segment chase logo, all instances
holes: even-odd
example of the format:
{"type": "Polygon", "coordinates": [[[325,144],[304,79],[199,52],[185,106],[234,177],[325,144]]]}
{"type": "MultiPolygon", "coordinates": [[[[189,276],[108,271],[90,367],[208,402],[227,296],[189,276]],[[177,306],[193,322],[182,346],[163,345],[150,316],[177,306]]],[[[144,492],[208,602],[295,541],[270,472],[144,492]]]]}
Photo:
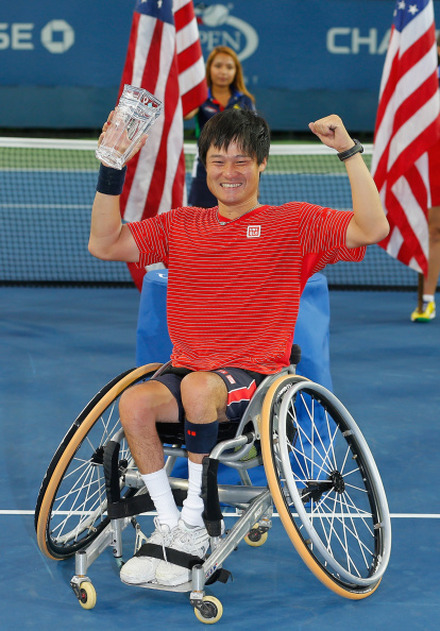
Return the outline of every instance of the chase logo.
{"type": "Polygon", "coordinates": [[[41,31],[41,41],[48,51],[54,54],[58,54],[63,53],[70,49],[75,40],[75,34],[73,28],[68,23],[59,19],[50,21],[41,31]]]}
{"type": "Polygon", "coordinates": [[[247,228],[247,238],[257,238],[261,236],[261,227],[260,225],[252,226],[250,224],[247,228]]]}
{"type": "Polygon", "coordinates": [[[241,62],[251,56],[258,49],[259,39],[256,30],[247,22],[230,14],[231,10],[231,5],[215,4],[207,6],[201,3],[194,6],[194,11],[198,21],[201,45],[205,52],[210,53],[212,49],[219,45],[227,46],[233,49],[237,54],[241,62]]]}

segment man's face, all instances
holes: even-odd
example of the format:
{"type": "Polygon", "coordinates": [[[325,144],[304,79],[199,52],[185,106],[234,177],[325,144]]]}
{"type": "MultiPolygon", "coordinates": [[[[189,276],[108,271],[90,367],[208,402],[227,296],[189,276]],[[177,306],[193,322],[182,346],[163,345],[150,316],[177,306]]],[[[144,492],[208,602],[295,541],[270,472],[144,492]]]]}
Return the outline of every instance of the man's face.
{"type": "Polygon", "coordinates": [[[254,201],[258,194],[259,178],[260,173],[266,168],[267,160],[265,159],[262,164],[258,165],[257,160],[244,153],[242,149],[234,142],[230,142],[227,150],[218,148],[211,145],[207,153],[206,160],[207,184],[209,189],[219,202],[227,206],[245,204],[249,201],[254,201]]]}

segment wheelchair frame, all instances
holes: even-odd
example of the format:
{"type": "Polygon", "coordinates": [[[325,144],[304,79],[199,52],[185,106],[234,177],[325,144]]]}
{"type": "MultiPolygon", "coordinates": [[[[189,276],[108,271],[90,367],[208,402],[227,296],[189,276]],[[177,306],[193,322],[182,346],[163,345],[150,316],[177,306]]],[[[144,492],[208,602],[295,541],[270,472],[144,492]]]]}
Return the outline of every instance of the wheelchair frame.
{"type": "MultiPolygon", "coordinates": [[[[371,595],[377,588],[387,567],[391,549],[391,525],[386,496],[379,473],[365,439],[348,411],[329,390],[296,374],[296,362],[277,375],[269,375],[259,386],[237,428],[225,423],[232,436],[221,437],[204,464],[203,495],[207,528],[211,538],[210,555],[192,567],[190,583],[177,588],[168,588],[152,583],[149,588],[190,592],[190,602],[199,621],[211,624],[222,617],[222,605],[218,599],[206,594],[205,587],[217,580],[226,581],[229,573],[223,567],[227,558],[243,539],[250,545],[261,545],[267,540],[274,504],[289,537],[305,563],[324,585],[341,596],[357,600],[371,595]],[[239,474],[241,485],[217,484],[217,468],[220,462],[239,474]],[[230,532],[221,534],[221,504],[235,508],[239,515],[230,532]],[[268,486],[253,486],[248,470],[263,464],[268,486]]],[[[116,410],[118,399],[125,389],[165,368],[158,364],[150,364],[119,375],[102,389],[88,404],[70,428],[54,455],[41,485],[35,512],[35,525],[39,548],[47,557],[58,560],[75,555],[75,573],[71,580],[73,590],[83,608],[90,609],[96,605],[96,592],[87,572],[94,561],[110,546],[119,568],[123,563],[123,532],[130,523],[135,527],[137,543],[143,537],[136,516],[155,509],[129,452],[116,410]],[[95,429],[99,438],[97,445],[93,442],[95,429]]],[[[174,424],[174,438],[159,428],[166,458],[165,464],[177,503],[181,505],[188,486],[187,480],[173,477],[172,472],[177,458],[187,456],[179,426],[174,424]]]]}

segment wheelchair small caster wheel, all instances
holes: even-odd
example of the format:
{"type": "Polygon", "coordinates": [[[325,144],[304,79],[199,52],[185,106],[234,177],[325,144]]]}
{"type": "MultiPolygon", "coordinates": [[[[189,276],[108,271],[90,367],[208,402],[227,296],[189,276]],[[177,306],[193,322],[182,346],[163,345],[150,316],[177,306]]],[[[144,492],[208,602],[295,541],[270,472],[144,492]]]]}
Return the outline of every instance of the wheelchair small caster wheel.
{"type": "Polygon", "coordinates": [[[267,540],[268,536],[268,531],[263,529],[259,527],[259,524],[256,524],[249,532],[244,538],[244,540],[249,546],[256,547],[262,546],[267,540]]]}
{"type": "Polygon", "coordinates": [[[124,561],[123,559],[119,557],[120,558],[115,558],[115,561],[117,569],[120,571],[125,562],[124,561]]]}
{"type": "Polygon", "coordinates": [[[200,622],[207,624],[213,624],[217,622],[221,617],[223,613],[223,608],[221,602],[216,598],[212,596],[204,596],[201,602],[198,606],[194,607],[194,611],[195,615],[200,622]]]}
{"type": "Polygon", "coordinates": [[[80,604],[82,608],[87,609],[92,609],[96,606],[97,596],[96,591],[93,585],[90,581],[85,581],[80,584],[79,589],[79,594],[78,599],[80,604]]]}

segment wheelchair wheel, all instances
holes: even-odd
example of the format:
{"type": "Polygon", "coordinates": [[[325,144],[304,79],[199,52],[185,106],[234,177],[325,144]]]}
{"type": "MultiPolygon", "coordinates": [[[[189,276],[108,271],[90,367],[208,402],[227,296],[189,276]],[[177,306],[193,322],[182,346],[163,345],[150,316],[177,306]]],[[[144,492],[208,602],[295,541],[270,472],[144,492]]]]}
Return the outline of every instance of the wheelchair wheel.
{"type": "MultiPolygon", "coordinates": [[[[109,521],[106,512],[106,489],[103,468],[103,456],[104,446],[121,428],[118,410],[118,404],[121,394],[129,387],[138,382],[145,381],[155,373],[161,364],[149,364],[142,367],[130,370],[118,376],[111,381],[91,400],[71,426],[55,453],[42,482],[37,500],[35,512],[35,526],[39,548],[50,559],[63,559],[71,556],[91,542],[105,527],[109,521]]],[[[125,466],[133,461],[126,441],[123,439],[120,446],[119,460],[125,466]]],[[[121,490],[121,495],[127,497],[136,491],[130,489],[121,490]]]]}
{"type": "Polygon", "coordinates": [[[319,580],[331,590],[346,598],[359,599],[369,596],[378,586],[388,564],[391,547],[391,525],[386,495],[371,452],[362,434],[348,411],[332,393],[322,386],[298,376],[284,375],[275,380],[265,398],[262,409],[261,442],[264,467],[273,500],[288,535],[303,560],[319,580]]]}

